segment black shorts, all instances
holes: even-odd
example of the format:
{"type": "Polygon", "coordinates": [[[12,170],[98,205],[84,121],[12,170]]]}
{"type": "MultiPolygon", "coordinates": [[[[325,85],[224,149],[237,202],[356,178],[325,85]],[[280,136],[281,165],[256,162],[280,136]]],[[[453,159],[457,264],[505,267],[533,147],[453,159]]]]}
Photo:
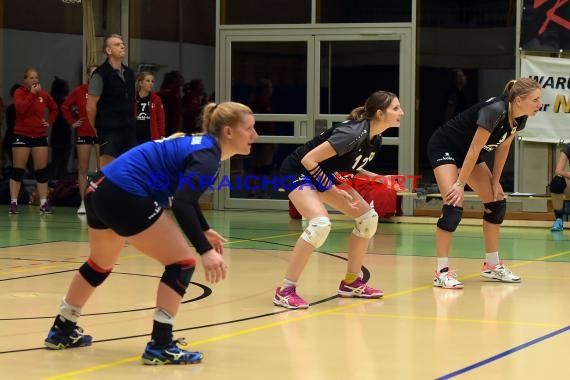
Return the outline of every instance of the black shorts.
{"type": "Polygon", "coordinates": [[[136,130],[132,127],[127,129],[118,129],[98,130],[98,135],[100,146],[100,155],[108,155],[117,158],[123,153],[136,146],[137,145],[136,134],[136,130]]]}
{"type": "MultiPolygon", "coordinates": [[[[454,165],[458,168],[462,168],[467,152],[462,152],[455,149],[442,139],[437,130],[429,140],[427,146],[427,154],[432,170],[441,165],[450,164],[454,165]]],[[[478,164],[485,161],[480,156],[475,163],[478,164]]]]}
{"type": "Polygon", "coordinates": [[[98,144],[98,140],[97,136],[78,136],[80,135],[76,136],[76,145],[93,145],[98,144]]]}
{"type": "Polygon", "coordinates": [[[280,169],[280,186],[288,193],[300,187],[305,187],[322,192],[326,190],[322,185],[318,184],[316,180],[312,177],[304,167],[295,160],[293,156],[288,156],[283,162],[280,169]]]}
{"type": "Polygon", "coordinates": [[[42,137],[30,137],[22,135],[17,135],[17,134],[13,136],[12,143],[12,148],[25,147],[29,148],[40,147],[48,147],[48,136],[42,137]]]}
{"type": "Polygon", "coordinates": [[[162,207],[151,197],[144,197],[131,194],[117,186],[105,177],[102,173],[98,173],[90,183],[85,196],[86,215],[88,226],[94,229],[105,229],[110,228],[119,235],[126,237],[134,235],[145,230],[153,224],[159,218],[163,211],[162,207]]]}

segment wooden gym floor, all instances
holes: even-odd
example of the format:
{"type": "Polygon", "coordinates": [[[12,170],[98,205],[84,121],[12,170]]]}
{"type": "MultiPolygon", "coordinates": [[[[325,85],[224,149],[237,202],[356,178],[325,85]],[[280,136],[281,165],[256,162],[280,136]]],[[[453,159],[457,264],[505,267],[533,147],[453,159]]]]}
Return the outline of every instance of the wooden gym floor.
{"type": "Polygon", "coordinates": [[[205,212],[211,226],[230,239],[224,255],[230,267],[229,279],[216,285],[207,284],[199,266],[175,322],[175,337],[186,337],[190,349],[205,352],[202,364],[186,366],[145,366],[139,361],[151,328],[155,289],[164,268],[127,245],[115,270],[86,306],[79,324],[95,338],[93,346],[54,352],[43,348],[43,342],[73,273],[89,255],[85,219],[70,208],[57,208],[54,215],[39,215],[37,207],[24,206],[19,216],[0,212],[0,366],[2,379],[235,379],[511,379],[570,378],[570,368],[565,361],[570,350],[570,266],[570,232],[551,233],[547,228],[502,228],[501,254],[512,270],[524,279],[520,284],[502,284],[479,277],[483,254],[481,227],[463,225],[456,231],[451,264],[465,284],[465,290],[444,290],[430,286],[434,265],[434,224],[381,223],[365,262],[365,274],[370,273],[370,285],[384,289],[386,296],[380,300],[339,299],[334,295],[345,270],[345,241],[353,226],[349,220],[333,220],[333,229],[327,243],[312,257],[301,279],[299,293],[313,305],[306,311],[290,311],[272,306],[272,296],[284,273],[291,248],[303,228],[301,221],[291,221],[285,212],[205,212]]]}

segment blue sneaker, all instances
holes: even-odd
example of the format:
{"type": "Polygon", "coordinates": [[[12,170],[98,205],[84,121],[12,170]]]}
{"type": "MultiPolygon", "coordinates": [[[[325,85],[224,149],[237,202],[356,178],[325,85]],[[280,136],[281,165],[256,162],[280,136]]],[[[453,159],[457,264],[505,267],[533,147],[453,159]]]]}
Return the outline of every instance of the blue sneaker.
{"type": "Polygon", "coordinates": [[[71,335],[65,334],[59,327],[53,326],[50,330],[47,337],[44,342],[45,346],[50,349],[59,350],[69,348],[88,346],[92,344],[92,336],[83,334],[83,330],[80,326],[76,326],[71,335]]]}
{"type": "Polygon", "coordinates": [[[552,226],[551,227],[551,231],[562,231],[564,230],[563,221],[561,218],[557,218],[554,222],[552,226]]]}
{"type": "Polygon", "coordinates": [[[142,360],[143,364],[150,365],[181,364],[193,364],[200,363],[203,358],[203,354],[200,352],[192,352],[182,349],[177,346],[177,343],[184,347],[187,344],[183,338],[172,341],[167,347],[161,348],[155,347],[153,341],[148,343],[142,356],[142,360]]]}

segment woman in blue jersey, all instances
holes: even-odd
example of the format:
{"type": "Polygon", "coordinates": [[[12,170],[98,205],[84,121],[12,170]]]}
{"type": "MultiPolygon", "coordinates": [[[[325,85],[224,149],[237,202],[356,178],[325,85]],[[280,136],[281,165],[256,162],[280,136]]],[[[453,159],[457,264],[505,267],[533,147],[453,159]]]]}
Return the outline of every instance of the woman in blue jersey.
{"type": "Polygon", "coordinates": [[[185,240],[186,235],[200,256],[207,281],[215,283],[226,277],[227,267],[221,255],[224,238],[209,227],[199,207],[198,200],[204,189],[200,182],[203,177],[216,178],[221,162],[236,154],[248,155],[257,134],[254,128],[254,117],[250,108],[240,103],[227,102],[219,104],[210,103],[203,110],[204,135],[179,135],[142,144],[123,154],[104,168],[89,185],[85,198],[90,246],[90,257],[80,268],[73,279],[45,343],[48,348],[60,349],[90,345],[93,339],[76,324],[82,308],[95,290],[111,272],[126,240],[140,251],[163,264],[166,268],[159,284],[151,341],[147,345],[142,357],[144,364],[184,364],[201,362],[203,354],[184,350],[175,345],[181,340],[173,340],[172,333],[174,318],[195,268],[195,256],[185,240]],[[163,209],[173,195],[172,211],[181,229],[163,209]]]}
{"type": "Polygon", "coordinates": [[[437,223],[436,239],[437,266],[433,282],[434,286],[449,289],[462,289],[463,285],[449,268],[448,259],[453,233],[460,222],[463,213],[464,187],[467,183],[484,203],[483,223],[486,257],[481,273],[483,277],[506,282],[520,282],[520,277],[516,276],[499,260],[498,249],[500,225],[503,221],[506,211],[506,202],[500,179],[509,152],[510,146],[518,131],[524,129],[528,116],[533,116],[542,108],[540,84],[534,80],[525,78],[507,82],[502,96],[494,97],[470,107],[447,122],[434,132],[428,143],[427,151],[444,204],[441,215],[437,223]],[[488,154],[495,150],[492,172],[484,161],[488,154]]]}
{"type": "MultiPolygon", "coordinates": [[[[372,178],[377,175],[363,169],[374,157],[381,144],[381,133],[391,127],[399,127],[401,118],[404,114],[396,95],[389,92],[379,91],[370,95],[363,106],[353,110],[346,121],[335,126],[300,147],[285,159],[281,167],[281,176],[293,179],[286,189],[289,193],[289,198],[297,209],[309,222],[307,227],[295,244],[290,262],[281,286],[276,289],[273,301],[274,305],[292,309],[306,308],[310,305],[296,293],[296,289],[299,278],[312,252],[324,243],[331,229],[331,224],[325,204],[329,205],[355,220],[355,227],[348,242],[348,259],[346,276],[340,283],[338,294],[345,297],[378,298],[383,296],[383,291],[368,286],[360,274],[363,261],[370,239],[376,232],[378,221],[378,215],[356,190],[346,185],[346,179],[357,173],[372,178]]],[[[390,181],[388,187],[403,190],[397,183],[390,181]]]]}

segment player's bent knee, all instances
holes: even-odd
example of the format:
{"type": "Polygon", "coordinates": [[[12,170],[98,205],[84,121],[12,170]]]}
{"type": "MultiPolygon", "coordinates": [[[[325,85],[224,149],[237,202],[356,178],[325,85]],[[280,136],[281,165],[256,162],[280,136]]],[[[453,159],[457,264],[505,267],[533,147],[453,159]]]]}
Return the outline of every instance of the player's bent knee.
{"type": "Polygon", "coordinates": [[[369,239],[373,237],[377,230],[379,217],[374,209],[371,209],[359,217],[355,219],[355,226],[352,232],[355,235],[360,237],[369,239]]]}
{"type": "Polygon", "coordinates": [[[19,168],[13,168],[10,177],[11,179],[16,182],[22,182],[25,175],[25,169],[19,168]]]}
{"type": "Polygon", "coordinates": [[[82,276],[91,286],[96,287],[102,284],[109,275],[113,269],[105,269],[100,267],[90,259],[89,259],[79,268],[79,272],[82,276]]]}
{"type": "Polygon", "coordinates": [[[454,232],[459,224],[462,218],[463,211],[463,207],[457,207],[445,204],[442,209],[442,215],[438,220],[437,225],[439,228],[449,232],[454,232]]]}
{"type": "Polygon", "coordinates": [[[196,261],[193,259],[188,259],[166,266],[163,274],[160,281],[172,289],[182,297],[186,292],[186,290],[190,282],[195,269],[196,261]]]}
{"type": "Polygon", "coordinates": [[[308,225],[301,236],[303,240],[312,245],[315,249],[320,247],[326,240],[330,232],[331,228],[331,223],[329,217],[317,217],[310,220],[308,225]]]}
{"type": "Polygon", "coordinates": [[[483,219],[488,222],[494,224],[502,224],[503,221],[506,214],[506,209],[507,207],[505,198],[503,200],[485,203],[484,204],[484,212],[483,219]]]}
{"type": "Polygon", "coordinates": [[[39,169],[35,170],[35,177],[37,182],[40,183],[47,183],[49,179],[49,173],[46,167],[42,169],[39,169]]]}

